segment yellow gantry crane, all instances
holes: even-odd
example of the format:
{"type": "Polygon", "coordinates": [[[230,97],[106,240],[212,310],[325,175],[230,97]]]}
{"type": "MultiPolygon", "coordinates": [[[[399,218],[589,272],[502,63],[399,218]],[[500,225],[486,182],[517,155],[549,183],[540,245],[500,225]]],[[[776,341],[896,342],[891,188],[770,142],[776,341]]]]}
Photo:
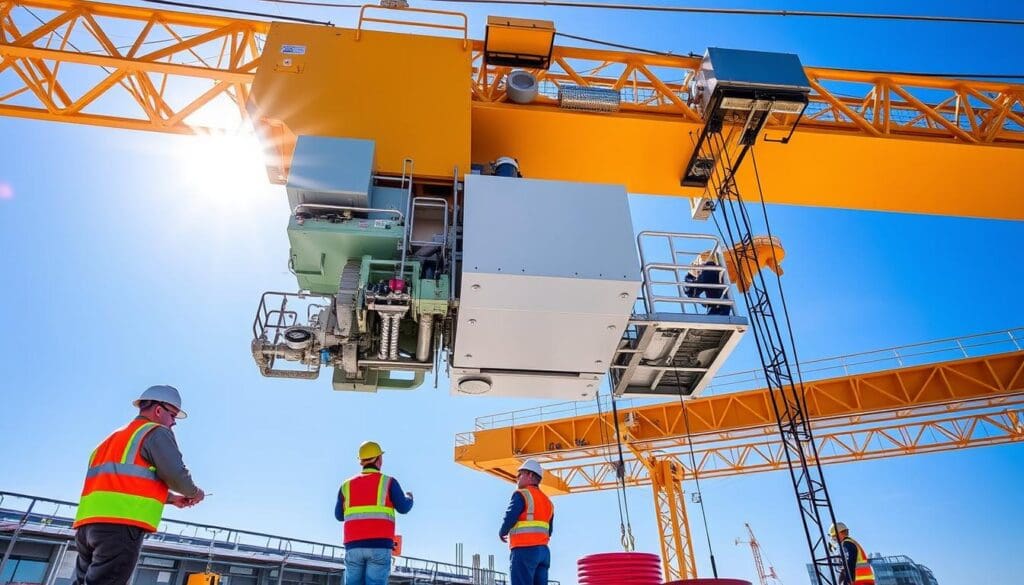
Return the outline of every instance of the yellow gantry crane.
{"type": "MultiPolygon", "coordinates": [[[[690,135],[701,131],[701,116],[686,101],[700,58],[552,46],[548,68],[535,71],[542,91],[526,108],[508,101],[506,79],[512,68],[485,60],[486,43],[469,39],[466,17],[456,13],[363,7],[354,29],[295,23],[276,23],[73,0],[1,0],[0,19],[0,115],[180,134],[219,132],[250,120],[274,155],[267,167],[273,181],[285,181],[296,137],[318,122],[320,132],[372,137],[378,142],[384,173],[401,174],[401,162],[410,151],[424,174],[448,177],[456,165],[465,174],[471,161],[490,161],[513,152],[532,177],[627,185],[629,192],[699,197],[701,189],[680,186],[680,170],[695,149],[690,135]],[[597,115],[560,108],[553,91],[567,85],[618,90],[623,98],[618,110],[597,115]],[[376,51],[395,34],[369,30],[381,20],[404,22],[414,31],[438,31],[424,16],[449,16],[443,29],[458,38],[406,34],[386,51],[376,51]],[[341,52],[355,60],[327,79],[317,53],[341,52]],[[253,95],[253,82],[261,76],[282,80],[253,95]],[[339,89],[355,83],[362,97],[339,97],[339,89]],[[431,96],[419,95],[415,87],[431,87],[431,96]],[[452,76],[469,84],[445,85],[452,76]],[[302,54],[288,53],[290,47],[305,47],[302,54]]],[[[1024,220],[1024,184],[1013,171],[1024,167],[1024,86],[1014,83],[815,68],[804,69],[812,89],[808,108],[790,144],[760,143],[757,150],[768,203],[776,203],[1024,220]],[[987,197],[964,197],[982,191],[987,197]]],[[[788,129],[794,120],[774,113],[765,127],[768,135],[788,129]]],[[[754,187],[753,172],[739,172],[740,189],[754,187]]]]}
{"type": "MultiPolygon", "coordinates": [[[[697,577],[682,480],[721,477],[786,469],[786,462],[767,390],[730,391],[761,379],[756,371],[719,376],[720,388],[696,399],[631,406],[628,401],[618,409],[618,423],[628,450],[622,467],[616,457],[615,433],[616,419],[607,406],[598,410],[579,403],[566,403],[478,418],[475,430],[456,436],[455,461],[510,482],[523,458],[537,458],[548,472],[543,487],[553,495],[579,493],[647,485],[652,486],[665,575],[671,580],[697,577]]],[[[846,463],[1024,441],[1024,330],[1017,329],[803,363],[805,381],[806,404],[821,464],[846,463]]]]}
{"type": "MultiPolygon", "coordinates": [[[[556,46],[554,23],[491,17],[485,41],[470,40],[467,16],[455,12],[363,6],[352,29],[308,22],[268,22],[75,0],[0,0],[0,115],[177,134],[229,132],[251,125],[263,144],[269,181],[287,183],[301,136],[372,140],[376,150],[372,176],[394,182],[448,210],[459,208],[458,192],[474,165],[514,156],[530,178],[621,185],[630,192],[703,199],[705,188],[680,184],[685,166],[698,157],[706,126],[698,101],[701,58],[556,46]],[[526,70],[536,93],[523,101],[513,77],[526,70]],[[565,98],[574,95],[615,97],[613,103],[565,98]]],[[[1024,212],[1024,84],[806,67],[806,108],[798,112],[770,107],[756,133],[759,180],[748,166],[726,180],[732,192],[765,184],[765,202],[1021,220],[1024,212]]],[[[681,480],[784,468],[790,455],[771,432],[780,419],[771,392],[761,390],[623,409],[616,420],[608,413],[478,430],[458,442],[456,460],[508,480],[520,457],[539,456],[554,470],[547,488],[559,494],[607,488],[622,477],[628,485],[652,484],[658,506],[667,576],[694,576],[681,480]],[[622,469],[605,459],[611,427],[621,427],[631,460],[622,469]],[[693,450],[693,464],[680,450],[693,450]]],[[[814,446],[821,464],[1009,441],[1020,438],[1019,410],[1024,356],[1018,351],[821,380],[806,386],[806,415],[815,427],[814,446]]],[[[383,345],[371,366],[385,368],[400,360],[401,314],[390,321],[390,354],[383,345]]],[[[311,341],[296,336],[288,347],[254,348],[275,357],[298,356],[311,341]]],[[[429,363],[434,332],[451,329],[420,321],[424,365],[429,363]]],[[[353,352],[344,359],[324,351],[302,359],[357,369],[353,352]]],[[[326,278],[325,252],[296,274],[326,278]]],[[[770,264],[733,254],[740,276],[770,264]]],[[[333,274],[330,293],[341,299],[345,281],[333,274]]],[[[406,240],[396,292],[404,292],[406,240]]],[[[777,241],[761,241],[776,264],[777,241]]],[[[315,221],[295,211],[295,222],[315,221]]],[[[438,293],[438,304],[456,298],[438,293]]]]}

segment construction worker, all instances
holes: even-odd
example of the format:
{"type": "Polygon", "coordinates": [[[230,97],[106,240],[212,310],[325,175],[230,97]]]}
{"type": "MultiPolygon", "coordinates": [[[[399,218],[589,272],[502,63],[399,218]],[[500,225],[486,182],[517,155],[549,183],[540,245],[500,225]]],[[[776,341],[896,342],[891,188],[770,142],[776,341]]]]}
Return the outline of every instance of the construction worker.
{"type": "Polygon", "coordinates": [[[538,487],[544,474],[539,462],[528,458],[517,471],[517,489],[513,494],[499,533],[499,538],[510,545],[510,585],[547,585],[550,565],[550,553],[548,545],[553,529],[554,508],[550,500],[538,487]]]}
{"type": "Polygon", "coordinates": [[[407,514],[413,507],[413,493],[403,491],[397,480],[381,473],[383,451],[378,443],[367,441],[360,446],[358,456],[362,469],[361,473],[343,482],[339,491],[335,511],[335,518],[344,523],[345,569],[345,585],[387,585],[391,569],[392,552],[396,544],[395,513],[407,514]]]}
{"type": "MultiPolygon", "coordinates": [[[[701,285],[718,285],[723,284],[723,271],[708,269],[694,269],[688,271],[683,281],[694,286],[684,286],[684,294],[690,297],[697,298],[704,296],[709,299],[720,300],[729,298],[725,295],[725,289],[701,285]]],[[[717,315],[728,316],[731,311],[729,305],[704,303],[709,315],[717,315]]],[[[696,264],[713,267],[719,265],[710,255],[705,262],[698,258],[696,264]]]]}
{"type": "Polygon", "coordinates": [[[830,527],[829,536],[842,547],[845,564],[840,576],[841,584],[846,585],[875,585],[875,576],[864,549],[858,542],[849,537],[849,531],[846,525],[840,521],[830,527]]]}
{"type": "Polygon", "coordinates": [[[92,453],[75,521],[77,558],[76,573],[73,585],[124,585],[131,579],[141,550],[144,533],[155,532],[161,520],[165,502],[183,509],[204,500],[205,492],[196,486],[183,462],[172,429],[178,419],[186,418],[178,390],[172,386],[158,385],[147,389],[132,404],[140,410],[138,416],[125,426],[113,432],[92,453]]]}

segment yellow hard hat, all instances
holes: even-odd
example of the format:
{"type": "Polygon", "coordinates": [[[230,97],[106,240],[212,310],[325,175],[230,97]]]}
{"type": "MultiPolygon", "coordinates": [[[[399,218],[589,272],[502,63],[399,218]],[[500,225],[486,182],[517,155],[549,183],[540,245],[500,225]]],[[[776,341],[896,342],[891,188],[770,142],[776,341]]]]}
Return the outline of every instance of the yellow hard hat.
{"type": "Polygon", "coordinates": [[[378,443],[371,441],[366,441],[361,444],[359,448],[358,456],[360,460],[373,459],[383,454],[384,452],[378,443]]]}
{"type": "Polygon", "coordinates": [[[845,524],[841,522],[837,522],[830,527],[829,534],[831,537],[835,537],[839,533],[848,532],[848,528],[845,524]]]}

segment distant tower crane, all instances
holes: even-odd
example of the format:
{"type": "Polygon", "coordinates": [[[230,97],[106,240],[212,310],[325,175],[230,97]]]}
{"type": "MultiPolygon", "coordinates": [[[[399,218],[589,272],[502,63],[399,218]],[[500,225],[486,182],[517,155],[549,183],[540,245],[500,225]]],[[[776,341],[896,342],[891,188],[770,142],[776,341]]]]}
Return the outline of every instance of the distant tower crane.
{"type": "Polygon", "coordinates": [[[751,550],[760,585],[769,585],[769,579],[780,585],[781,581],[777,575],[773,566],[769,565],[766,572],[759,543],[757,540],[749,524],[749,522],[744,524],[749,536],[749,540],[744,540],[738,537],[735,541],[735,545],[748,544],[751,550]]]}

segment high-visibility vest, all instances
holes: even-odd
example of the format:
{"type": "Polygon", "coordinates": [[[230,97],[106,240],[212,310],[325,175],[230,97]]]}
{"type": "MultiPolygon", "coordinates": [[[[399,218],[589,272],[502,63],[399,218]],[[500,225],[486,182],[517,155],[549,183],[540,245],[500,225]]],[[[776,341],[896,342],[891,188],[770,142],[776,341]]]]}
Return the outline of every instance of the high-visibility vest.
{"type": "Polygon", "coordinates": [[[843,541],[848,541],[854,544],[857,550],[857,554],[855,570],[853,581],[854,585],[875,585],[875,576],[866,554],[862,546],[854,539],[847,537],[843,541]]]}
{"type": "Polygon", "coordinates": [[[91,455],[82,493],[73,527],[96,523],[109,523],[135,526],[154,533],[161,521],[163,509],[169,493],[168,485],[157,476],[156,469],[141,456],[141,447],[146,435],[161,425],[139,418],[113,433],[98,446],[91,455]]]}
{"type": "Polygon", "coordinates": [[[392,479],[374,468],[365,468],[362,473],[345,481],[342,485],[344,528],[344,544],[355,541],[375,539],[388,539],[394,542],[395,532],[395,510],[389,494],[392,479]]]}
{"type": "Polygon", "coordinates": [[[550,539],[550,529],[554,511],[553,505],[548,497],[536,486],[530,486],[516,491],[524,498],[525,505],[523,511],[509,533],[509,542],[510,548],[515,548],[547,545],[550,539]]]}

